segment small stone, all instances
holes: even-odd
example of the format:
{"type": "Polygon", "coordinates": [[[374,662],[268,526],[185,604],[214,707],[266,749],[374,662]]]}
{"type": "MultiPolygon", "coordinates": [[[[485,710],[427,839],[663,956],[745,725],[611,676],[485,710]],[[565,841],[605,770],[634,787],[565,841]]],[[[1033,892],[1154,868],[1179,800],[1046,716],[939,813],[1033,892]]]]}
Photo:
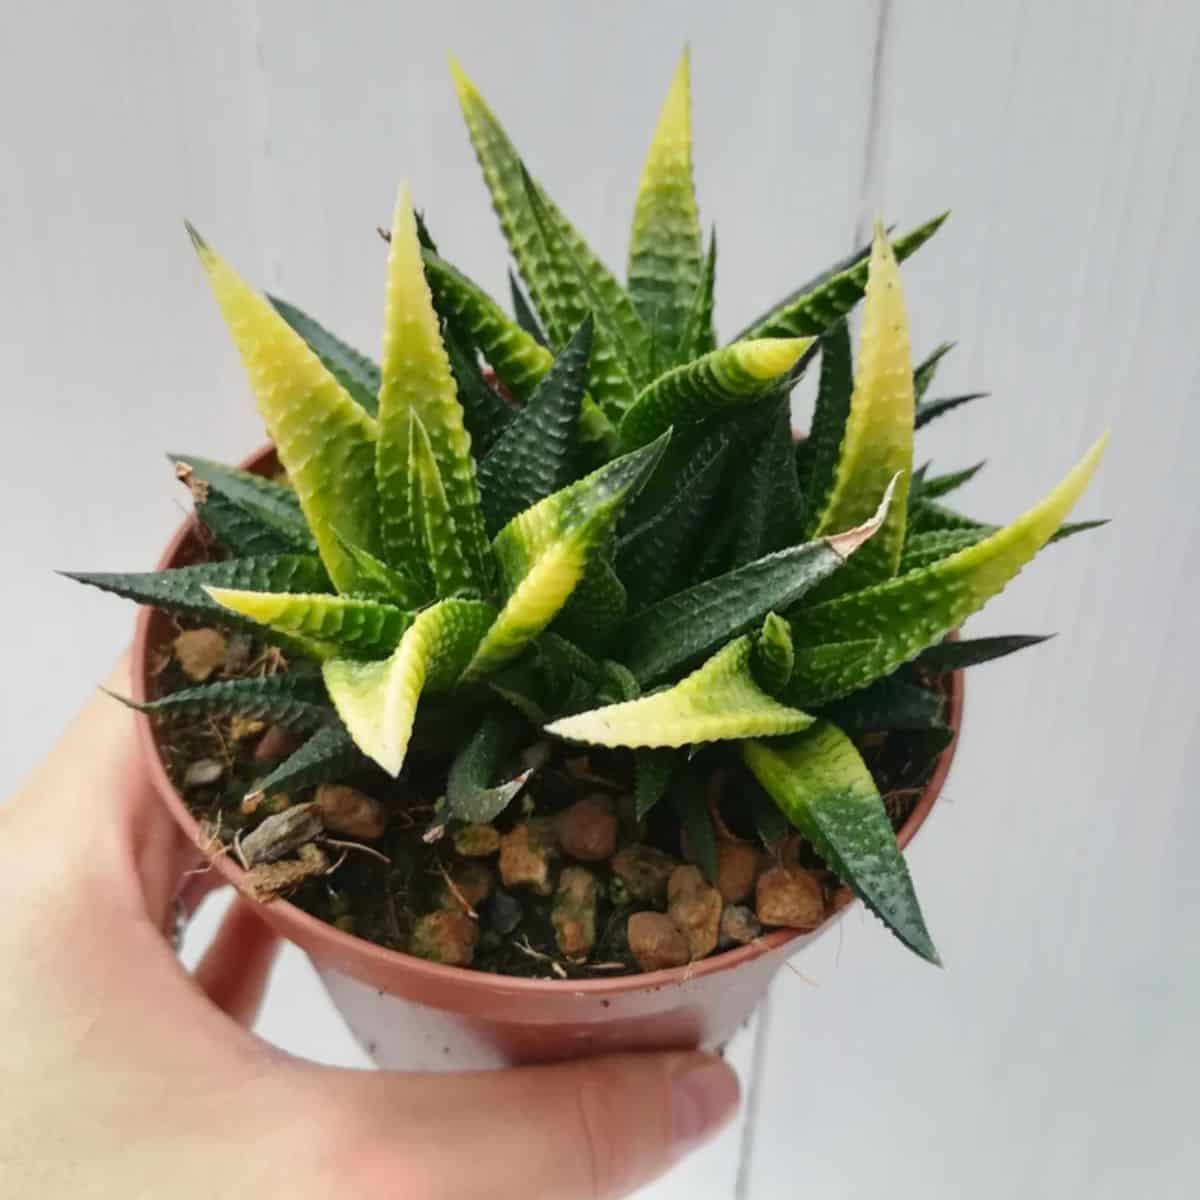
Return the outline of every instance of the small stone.
{"type": "Polygon", "coordinates": [[[558,829],[560,842],[565,853],[575,859],[588,862],[598,862],[609,858],[616,849],[618,822],[612,803],[607,797],[597,794],[582,799],[573,804],[560,815],[558,829]]]}
{"type": "Polygon", "coordinates": [[[321,812],[313,802],[291,807],[279,813],[269,816],[250,833],[240,840],[239,846],[242,857],[249,868],[283,858],[320,835],[323,830],[321,812]]]}
{"type": "Polygon", "coordinates": [[[420,918],[414,927],[409,948],[411,954],[433,962],[454,966],[468,966],[472,962],[478,938],[478,927],[475,921],[460,909],[434,911],[420,918]]]}
{"type": "Polygon", "coordinates": [[[672,872],[678,864],[671,857],[652,847],[641,845],[632,845],[622,849],[611,859],[611,866],[615,877],[620,880],[629,899],[641,903],[664,904],[666,899],[667,882],[672,872]]]}
{"type": "Polygon", "coordinates": [[[756,889],[756,914],[764,926],[787,927],[808,931],[816,929],[825,918],[825,900],[822,884],[815,874],[796,865],[778,865],[770,868],[759,877],[756,889]]]}
{"type": "Polygon", "coordinates": [[[726,903],[738,904],[744,901],[752,894],[760,862],[760,855],[752,844],[738,840],[721,840],[717,847],[717,887],[726,903]]]}
{"type": "Polygon", "coordinates": [[[688,939],[669,917],[661,913],[644,911],[633,914],[629,919],[627,927],[627,937],[631,953],[643,971],[653,971],[684,966],[690,961],[688,939]]]}
{"type": "Polygon", "coordinates": [[[256,746],[253,757],[257,763],[272,763],[286,758],[298,748],[301,743],[296,735],[283,726],[276,725],[269,727],[256,746]]]}
{"type": "Polygon", "coordinates": [[[224,665],[227,646],[226,636],[217,630],[205,628],[182,632],[173,642],[174,655],[185,675],[194,682],[204,682],[224,665]]]}
{"type": "Polygon", "coordinates": [[[310,842],[300,848],[296,858],[260,863],[247,872],[243,879],[243,888],[255,900],[266,903],[293,890],[309,878],[326,873],[330,865],[329,858],[320,847],[310,842]]]}
{"type": "Polygon", "coordinates": [[[453,844],[457,853],[466,858],[485,858],[497,853],[501,843],[501,836],[494,826],[476,823],[467,825],[456,831],[453,837],[453,844]]]}
{"type": "Polygon", "coordinates": [[[509,893],[497,887],[488,908],[488,921],[490,929],[501,935],[507,935],[513,932],[521,922],[524,914],[523,908],[519,901],[509,893]]]}
{"type": "Polygon", "coordinates": [[[200,787],[212,785],[221,779],[225,772],[225,765],[218,759],[200,759],[189,764],[184,775],[184,787],[200,787]]]}
{"type": "Polygon", "coordinates": [[[224,665],[225,674],[235,675],[241,673],[249,666],[253,649],[253,640],[245,634],[235,634],[228,637],[224,665]]]}
{"type": "Polygon", "coordinates": [[[560,876],[551,916],[559,949],[567,957],[574,960],[586,959],[596,941],[596,919],[599,888],[595,876],[584,867],[565,867],[560,876]]]}
{"type": "Polygon", "coordinates": [[[762,927],[749,907],[737,904],[728,904],[723,910],[720,927],[719,946],[745,945],[761,935],[762,927]]]}
{"type": "Polygon", "coordinates": [[[531,822],[522,822],[501,838],[499,864],[502,881],[506,887],[526,886],[541,895],[549,895],[553,889],[550,879],[550,861],[554,848],[547,844],[541,828],[531,822]]]}
{"type": "Polygon", "coordinates": [[[315,803],[320,811],[324,827],[330,833],[361,841],[372,841],[382,836],[387,826],[387,812],[379,801],[359,790],[345,785],[323,784],[316,791],[315,803]]]}
{"type": "Polygon", "coordinates": [[[439,887],[438,902],[442,908],[451,909],[456,908],[475,913],[488,898],[494,885],[494,876],[491,868],[480,862],[474,861],[457,864],[448,870],[439,887]]]}
{"type": "Polygon", "coordinates": [[[706,882],[700,870],[696,866],[684,865],[673,870],[668,883],[668,915],[686,937],[692,960],[705,957],[717,947],[723,904],[720,892],[706,882]]]}

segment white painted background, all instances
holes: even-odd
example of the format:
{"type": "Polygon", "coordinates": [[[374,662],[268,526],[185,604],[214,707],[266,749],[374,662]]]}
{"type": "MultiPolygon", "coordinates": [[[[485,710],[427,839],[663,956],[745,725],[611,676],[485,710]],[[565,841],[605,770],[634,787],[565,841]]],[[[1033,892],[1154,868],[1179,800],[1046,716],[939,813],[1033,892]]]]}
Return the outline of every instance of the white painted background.
{"type": "MultiPolygon", "coordinates": [[[[1193,679],[1200,666],[1196,276],[1200,268],[1200,6],[1193,0],[904,0],[779,3],[319,3],[314,0],[5,0],[0,9],[0,339],[3,345],[0,505],[4,542],[0,795],[38,758],[130,634],[131,609],[54,578],[50,568],[146,568],[181,513],[163,450],[236,458],[260,437],[239,371],[180,227],[186,214],[251,278],[298,301],[368,348],[378,345],[384,261],[374,227],[388,217],[397,180],[408,178],[447,253],[500,293],[506,259],[460,124],[444,59],[453,50],[490,98],[553,193],[611,261],[620,262],[640,160],[681,41],[693,45],[701,208],[721,233],[718,318],[725,331],[844,251],[875,210],[907,225],[952,206],[953,221],[905,272],[917,345],[960,339],[941,382],[994,395],[921,435],[922,448],[948,467],[992,460],[965,500],[981,517],[1011,516],[1044,491],[1106,424],[1116,439],[1085,509],[1117,518],[1110,528],[1057,548],[974,626],[978,632],[1063,631],[1055,642],[972,676],[963,746],[945,797],[911,859],[947,971],[925,968],[857,914],[777,981],[767,1020],[735,1050],[749,1086],[752,1118],[649,1194],[658,1197],[1170,1198],[1196,1195],[1200,1173],[1194,1080],[1200,1053],[1200,725],[1193,679]]],[[[305,963],[293,952],[275,977],[261,1030],[286,1048],[333,1062],[361,1061],[305,963]]]]}

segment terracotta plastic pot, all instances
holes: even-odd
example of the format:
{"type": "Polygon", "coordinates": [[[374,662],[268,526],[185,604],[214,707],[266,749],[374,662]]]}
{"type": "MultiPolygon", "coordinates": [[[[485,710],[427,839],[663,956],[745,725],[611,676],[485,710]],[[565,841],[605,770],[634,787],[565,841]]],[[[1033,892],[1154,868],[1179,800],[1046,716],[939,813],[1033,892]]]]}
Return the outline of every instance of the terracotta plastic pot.
{"type": "MultiPolygon", "coordinates": [[[[283,936],[308,952],[338,1009],[369,1054],[383,1067],[429,1070],[486,1068],[583,1056],[608,1051],[656,1048],[721,1047],[753,1012],[771,980],[787,958],[830,927],[844,908],[811,935],[778,929],[749,944],[682,968],[606,979],[557,981],[527,980],[440,965],[382,947],[339,930],[281,899],[262,906],[262,916],[283,936]]],[[[950,770],[962,714],[962,679],[957,673],[951,680],[948,716],[955,735],[897,839],[905,847],[927,818],[950,770]]],[[[172,635],[168,616],[145,607],[139,615],[132,664],[132,691],[138,701],[150,697],[152,652],[172,635]]],[[[151,720],[139,714],[139,735],[151,777],[172,815],[199,847],[203,845],[198,825],[164,769],[151,720]]],[[[200,546],[193,520],[177,531],[158,567],[182,566],[199,558],[200,546]]],[[[266,475],[277,467],[273,449],[268,445],[242,465],[266,475]]],[[[219,856],[213,866],[237,886],[243,872],[230,856],[219,856]]]]}

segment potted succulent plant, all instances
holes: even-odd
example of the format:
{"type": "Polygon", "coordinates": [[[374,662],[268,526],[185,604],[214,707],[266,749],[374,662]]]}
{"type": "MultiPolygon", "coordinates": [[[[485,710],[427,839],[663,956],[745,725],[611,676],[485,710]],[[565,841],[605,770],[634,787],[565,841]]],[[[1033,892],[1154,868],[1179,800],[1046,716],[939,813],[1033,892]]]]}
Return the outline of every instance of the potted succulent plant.
{"type": "Polygon", "coordinates": [[[1103,440],[1041,501],[1004,528],[973,521],[941,503],[971,472],[937,476],[913,468],[914,430],[972,397],[924,398],[945,346],[913,369],[898,264],[936,233],[941,216],[894,240],[878,227],[871,245],[782,300],[731,342],[719,346],[713,327],[715,240],[704,251],[692,184],[687,57],[682,60],[655,132],[635,205],[627,285],[609,273],[531,175],[493,114],[460,71],[455,79],[472,141],[528,296],[513,279],[513,318],[441,255],[402,188],[389,234],[383,356],[377,366],[296,308],[253,291],[193,230],[192,240],[245,366],[272,444],[236,470],[191,455],[174,458],[197,509],[154,574],[76,576],[143,605],[132,683],[151,769],[176,817],[270,920],[311,953],[354,1027],[384,1062],[432,1066],[523,1060],[674,1041],[720,1044],[745,1017],[784,955],[857,896],[918,956],[938,962],[899,846],[924,818],[948,767],[961,696],[958,670],[1039,639],[945,640],[1050,541],[1080,527],[1062,524],[1095,470],[1103,440]],[[807,438],[793,437],[788,394],[819,356],[819,399],[807,438]],[[846,317],[865,294],[860,348],[853,368],[846,317]]]}

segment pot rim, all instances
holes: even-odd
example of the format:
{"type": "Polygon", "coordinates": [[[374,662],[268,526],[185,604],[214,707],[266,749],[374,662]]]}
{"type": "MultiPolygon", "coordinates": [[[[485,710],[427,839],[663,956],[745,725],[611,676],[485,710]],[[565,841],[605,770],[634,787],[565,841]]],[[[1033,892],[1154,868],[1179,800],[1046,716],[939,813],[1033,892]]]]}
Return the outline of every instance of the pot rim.
{"type": "MultiPolygon", "coordinates": [[[[743,946],[717,953],[687,966],[600,979],[528,979],[436,963],[385,947],[336,928],[281,897],[263,905],[265,917],[278,931],[314,955],[336,963],[363,981],[401,972],[431,986],[454,987],[468,991],[532,996],[549,992],[603,997],[682,984],[729,970],[777,950],[794,940],[809,938],[827,929],[848,905],[835,907],[815,932],[778,928],[743,946]]],[[[244,896],[244,869],[228,854],[213,855],[196,820],[165,770],[152,720],[146,712],[134,712],[139,742],[151,781],[173,818],[209,863],[244,896]]],[[[925,822],[941,792],[955,757],[961,729],[964,690],[961,670],[949,674],[947,717],[954,736],[943,752],[914,809],[896,835],[900,849],[905,849],[925,822]]],[[[141,704],[150,698],[148,667],[150,652],[158,642],[153,628],[158,609],[140,606],[131,656],[132,699],[141,704]]],[[[197,516],[190,515],[175,532],[155,567],[158,571],[174,565],[198,528],[197,516]]],[[[267,443],[241,462],[241,469],[261,472],[275,457],[274,445],[267,443]]]]}

